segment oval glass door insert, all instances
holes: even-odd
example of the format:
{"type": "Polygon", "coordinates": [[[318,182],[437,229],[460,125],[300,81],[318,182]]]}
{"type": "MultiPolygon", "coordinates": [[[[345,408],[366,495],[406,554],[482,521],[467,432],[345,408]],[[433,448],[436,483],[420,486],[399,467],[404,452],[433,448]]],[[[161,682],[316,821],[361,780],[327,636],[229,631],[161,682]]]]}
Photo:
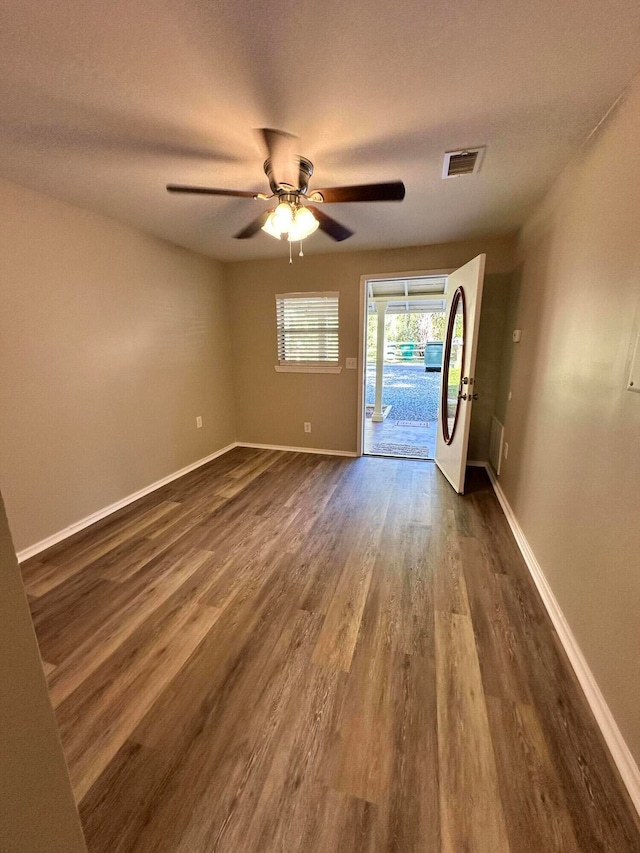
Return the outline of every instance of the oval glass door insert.
{"type": "Polygon", "coordinates": [[[465,344],[465,303],[464,290],[459,286],[453,296],[446,334],[442,373],[441,408],[441,423],[444,441],[448,446],[452,443],[457,425],[463,384],[463,378],[462,373],[464,364],[465,344]]]}

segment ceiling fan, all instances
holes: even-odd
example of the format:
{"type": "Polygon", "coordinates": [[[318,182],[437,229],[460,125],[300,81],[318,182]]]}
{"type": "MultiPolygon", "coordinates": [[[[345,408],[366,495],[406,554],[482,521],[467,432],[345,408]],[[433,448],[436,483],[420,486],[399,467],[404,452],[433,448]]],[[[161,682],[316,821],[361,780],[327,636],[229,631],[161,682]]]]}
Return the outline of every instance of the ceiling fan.
{"type": "Polygon", "coordinates": [[[270,195],[248,191],[168,184],[167,191],[174,193],[184,193],[252,198],[267,201],[274,198],[278,200],[276,207],[265,211],[235,235],[235,239],[246,239],[254,236],[261,229],[280,240],[285,234],[289,243],[303,240],[319,228],[335,241],[343,241],[355,233],[313,205],[319,204],[353,202],[400,201],[405,197],[405,185],[400,181],[314,190],[308,195],[308,184],[314,169],[312,162],[294,152],[298,137],[279,130],[264,128],[259,131],[268,155],[264,168],[271,190],[270,195]]]}

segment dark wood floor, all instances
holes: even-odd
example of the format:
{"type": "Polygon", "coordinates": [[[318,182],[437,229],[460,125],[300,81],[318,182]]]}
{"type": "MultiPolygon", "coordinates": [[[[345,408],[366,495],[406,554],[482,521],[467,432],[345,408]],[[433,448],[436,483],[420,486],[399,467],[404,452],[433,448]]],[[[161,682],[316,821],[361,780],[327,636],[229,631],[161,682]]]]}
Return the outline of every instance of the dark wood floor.
{"type": "Polygon", "coordinates": [[[639,825],[483,472],[473,471],[468,496],[456,496],[431,462],[365,458],[355,460],[239,448],[28,562],[24,575],[65,750],[90,850],[189,853],[416,851],[458,853],[640,851],[639,825]]]}

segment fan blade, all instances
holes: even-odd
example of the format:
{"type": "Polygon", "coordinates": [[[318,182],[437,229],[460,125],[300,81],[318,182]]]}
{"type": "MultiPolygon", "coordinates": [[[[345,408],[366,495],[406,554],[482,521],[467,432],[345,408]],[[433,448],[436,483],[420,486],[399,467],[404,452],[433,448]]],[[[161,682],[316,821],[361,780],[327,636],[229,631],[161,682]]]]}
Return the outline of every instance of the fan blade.
{"type": "Polygon", "coordinates": [[[401,201],[405,196],[405,187],[402,181],[391,182],[314,190],[309,197],[313,202],[335,203],[350,202],[401,201]]]}
{"type": "Polygon", "coordinates": [[[234,239],[245,239],[255,236],[265,223],[271,211],[266,211],[255,219],[239,232],[234,235],[234,239]]]}
{"type": "Polygon", "coordinates": [[[204,187],[178,185],[170,184],[166,186],[167,191],[175,193],[183,193],[225,196],[254,198],[254,199],[263,197],[263,194],[247,191],[220,189],[204,187]]]}
{"type": "Polygon", "coordinates": [[[312,211],[319,223],[319,228],[334,240],[340,242],[345,240],[352,236],[354,232],[347,228],[319,209],[307,204],[308,209],[312,211]]]}
{"type": "Polygon", "coordinates": [[[299,184],[299,167],[300,159],[295,149],[298,138],[291,134],[276,129],[262,128],[260,132],[268,157],[271,161],[272,174],[274,183],[279,186],[286,185],[298,190],[299,184]]]}

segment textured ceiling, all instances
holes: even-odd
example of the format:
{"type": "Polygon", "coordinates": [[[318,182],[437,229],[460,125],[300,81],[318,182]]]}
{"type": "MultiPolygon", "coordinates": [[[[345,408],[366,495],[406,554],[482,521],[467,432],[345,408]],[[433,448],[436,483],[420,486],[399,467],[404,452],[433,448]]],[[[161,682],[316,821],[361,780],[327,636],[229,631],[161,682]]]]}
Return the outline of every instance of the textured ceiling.
{"type": "Polygon", "coordinates": [[[182,245],[225,260],[283,254],[287,246],[260,232],[252,241],[235,241],[230,236],[259,212],[261,203],[253,200],[170,196],[163,187],[171,182],[265,191],[264,158],[252,129],[264,126],[281,128],[300,136],[300,152],[316,164],[311,187],[403,179],[408,189],[404,203],[330,205],[325,210],[357,232],[340,246],[319,232],[306,241],[306,252],[424,244],[512,231],[521,225],[529,210],[640,67],[640,4],[635,0],[540,0],[523,4],[507,0],[397,0],[391,3],[374,0],[243,0],[3,0],[0,17],[0,175],[115,218],[182,245]],[[488,146],[480,174],[444,182],[440,177],[444,151],[473,144],[488,146]]]}

